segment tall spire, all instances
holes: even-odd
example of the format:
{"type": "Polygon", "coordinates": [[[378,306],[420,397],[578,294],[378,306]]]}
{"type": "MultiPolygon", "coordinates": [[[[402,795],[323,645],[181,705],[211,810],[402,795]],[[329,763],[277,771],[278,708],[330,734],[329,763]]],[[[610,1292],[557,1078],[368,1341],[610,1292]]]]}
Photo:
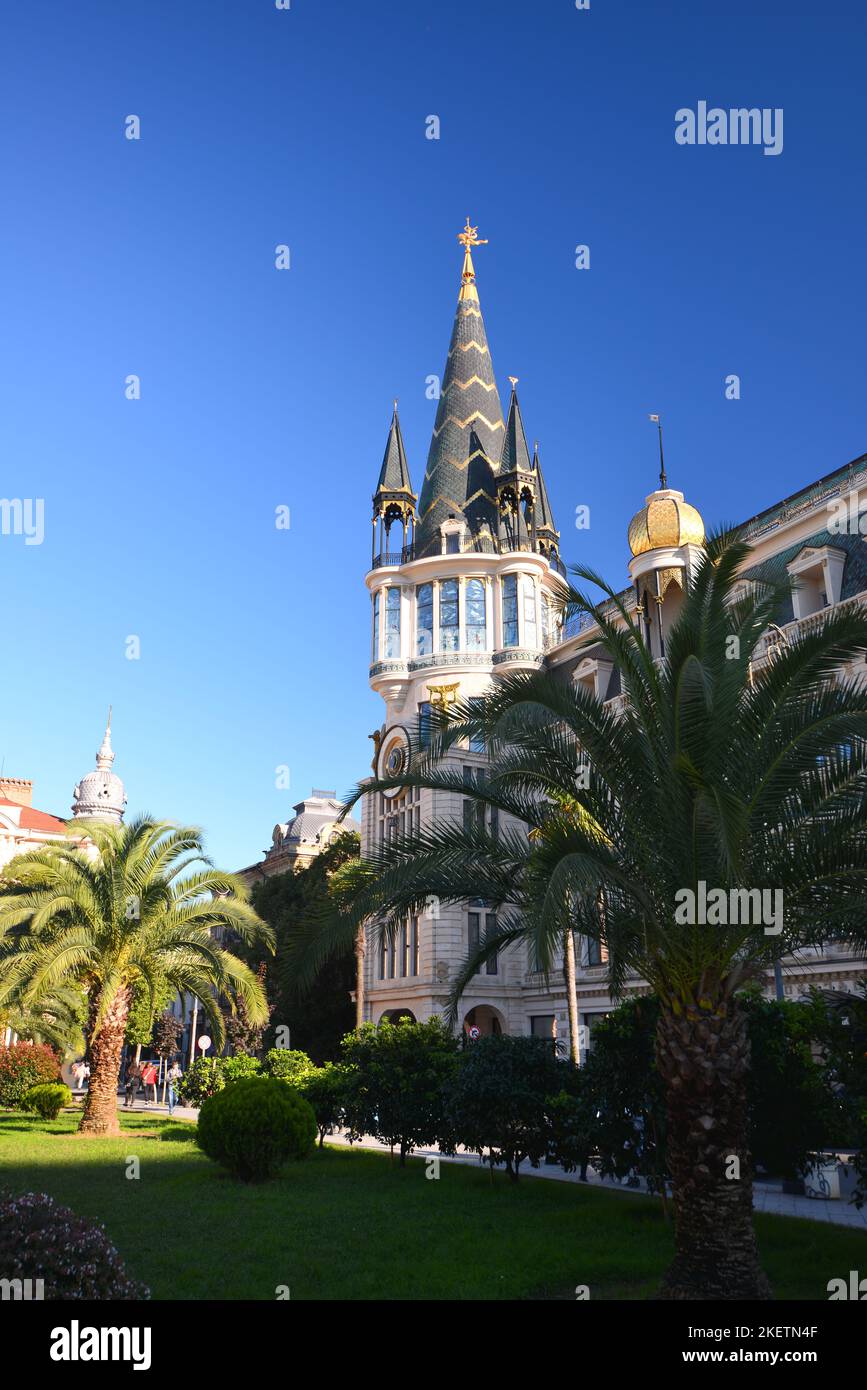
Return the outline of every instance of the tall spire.
{"type": "Polygon", "coordinates": [[[494,481],[503,447],[504,423],[476,286],[471,248],[485,243],[468,221],[458,238],[465,249],[460,290],[419,505],[420,522],[416,539],[416,556],[441,553],[440,525],[451,517],[466,521],[464,548],[485,548],[485,538],[497,535],[497,509],[494,481]]]}
{"type": "Polygon", "coordinates": [[[111,728],[112,706],[109,707],[108,719],[106,728],[101,746],[96,756],[96,765],[99,770],[110,770],[114,761],[115,755],[111,743],[111,728]]]}
{"type": "Polygon", "coordinates": [[[559,541],[559,533],[556,529],[539,458],[538,442],[534,442],[533,468],[536,474],[536,533],[542,539],[559,541]]]}

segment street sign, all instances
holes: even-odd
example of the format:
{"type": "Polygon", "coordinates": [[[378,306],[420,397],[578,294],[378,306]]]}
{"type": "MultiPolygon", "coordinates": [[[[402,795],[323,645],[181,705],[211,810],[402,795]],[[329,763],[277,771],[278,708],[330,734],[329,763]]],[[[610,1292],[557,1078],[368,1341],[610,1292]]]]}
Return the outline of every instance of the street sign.
{"type": "Polygon", "coordinates": [[[204,1035],[198,1038],[197,1044],[198,1048],[204,1053],[211,1045],[211,1038],[206,1035],[204,1035]]]}

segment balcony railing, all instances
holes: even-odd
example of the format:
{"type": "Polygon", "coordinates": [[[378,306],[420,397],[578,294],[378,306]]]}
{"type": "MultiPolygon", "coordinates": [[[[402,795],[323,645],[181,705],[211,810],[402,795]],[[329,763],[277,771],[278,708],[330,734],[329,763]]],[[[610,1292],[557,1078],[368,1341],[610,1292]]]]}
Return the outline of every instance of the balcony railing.
{"type": "MultiPolygon", "coordinates": [[[[461,554],[502,554],[518,552],[538,554],[543,553],[533,549],[529,541],[506,539],[496,543],[487,538],[482,538],[473,550],[461,554]]],[[[415,545],[408,545],[399,550],[379,552],[373,559],[371,568],[396,567],[410,562],[416,558],[415,545]]],[[[545,555],[550,568],[565,578],[567,574],[567,568],[558,555],[545,555]]]]}

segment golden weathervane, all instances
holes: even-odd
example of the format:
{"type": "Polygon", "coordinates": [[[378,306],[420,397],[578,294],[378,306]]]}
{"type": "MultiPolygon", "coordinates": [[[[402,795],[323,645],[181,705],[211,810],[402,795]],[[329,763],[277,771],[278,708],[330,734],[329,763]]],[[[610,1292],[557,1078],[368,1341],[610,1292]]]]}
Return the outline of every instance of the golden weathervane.
{"type": "Polygon", "coordinates": [[[460,243],[464,245],[466,251],[469,253],[472,247],[482,244],[488,244],[488,239],[480,239],[477,235],[478,228],[470,225],[469,217],[467,215],[466,225],[462,232],[458,234],[457,238],[460,243]]]}

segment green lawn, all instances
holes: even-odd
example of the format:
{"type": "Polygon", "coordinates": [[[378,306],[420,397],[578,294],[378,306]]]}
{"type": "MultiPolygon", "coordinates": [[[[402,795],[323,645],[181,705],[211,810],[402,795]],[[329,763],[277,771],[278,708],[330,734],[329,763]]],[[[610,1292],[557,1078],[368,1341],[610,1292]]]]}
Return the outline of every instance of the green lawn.
{"type": "MultiPolygon", "coordinates": [[[[292,1299],[458,1299],[573,1298],[576,1284],[588,1284],[591,1299],[641,1299],[651,1296],[671,1252],[671,1235],[654,1200],[526,1176],[517,1186],[474,1166],[442,1164],[439,1181],[426,1179],[423,1161],[414,1161],[403,1171],[386,1156],[331,1148],[287,1169],[280,1180],[253,1189],[237,1184],[196,1150],[191,1124],[125,1115],[121,1140],[81,1139],[75,1133],[79,1115],[71,1111],[50,1122],[11,1112],[0,1112],[0,1186],[16,1191],[38,1190],[103,1223],[134,1276],[149,1285],[156,1299],[274,1299],[277,1285],[289,1285],[292,1299]],[[126,1178],[128,1156],[140,1158],[141,1178],[126,1178]]],[[[818,1223],[762,1215],[756,1219],[764,1262],[779,1298],[827,1299],[827,1280],[867,1266],[867,1235],[818,1223]]]]}

